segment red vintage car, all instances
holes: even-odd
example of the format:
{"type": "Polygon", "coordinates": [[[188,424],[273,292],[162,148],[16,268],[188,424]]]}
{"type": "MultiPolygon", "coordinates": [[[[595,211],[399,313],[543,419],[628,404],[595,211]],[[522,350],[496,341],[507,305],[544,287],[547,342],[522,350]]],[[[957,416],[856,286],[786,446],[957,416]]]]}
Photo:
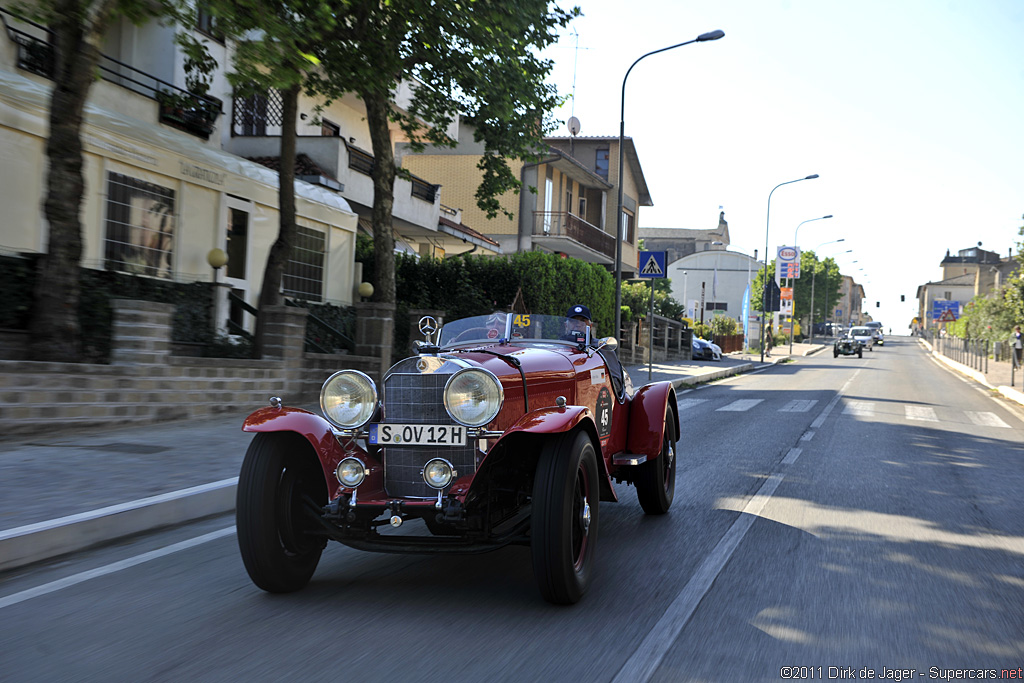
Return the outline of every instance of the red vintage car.
{"type": "Polygon", "coordinates": [[[499,313],[446,323],[434,339],[437,323],[430,317],[419,321],[428,341],[419,343],[418,355],[400,361],[387,371],[380,389],[363,373],[350,369],[334,373],[323,386],[320,401],[324,418],[303,409],[282,406],[279,398],[247,417],[243,429],[256,433],[244,459],[237,488],[237,535],[244,564],[255,585],[270,592],[292,592],[308,584],[328,539],[362,550],[405,553],[480,553],[512,544],[530,545],[536,581],[545,600],[561,604],[578,602],[592,580],[599,525],[599,501],[616,502],[613,481],[633,484],[645,514],[665,514],[673,501],[679,424],[675,392],[670,382],[654,382],[635,390],[615,354],[614,338],[592,339],[592,328],[572,329],[579,322],[556,316],[499,313]]]}

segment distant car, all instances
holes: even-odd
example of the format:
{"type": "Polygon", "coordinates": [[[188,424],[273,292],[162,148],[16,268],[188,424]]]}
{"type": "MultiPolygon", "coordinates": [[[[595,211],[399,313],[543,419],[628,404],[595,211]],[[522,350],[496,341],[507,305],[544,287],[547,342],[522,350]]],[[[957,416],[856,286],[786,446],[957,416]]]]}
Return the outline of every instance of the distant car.
{"type": "Polygon", "coordinates": [[[856,355],[862,358],[863,346],[859,341],[851,337],[839,337],[834,343],[833,354],[835,358],[839,355],[856,355]]]}
{"type": "Polygon", "coordinates": [[[722,353],[721,347],[714,343],[694,336],[692,339],[692,358],[698,360],[709,360],[720,361],[722,353]]]}
{"type": "Polygon", "coordinates": [[[847,336],[858,341],[869,351],[873,351],[873,347],[875,340],[874,332],[871,327],[863,326],[854,326],[848,331],[847,336]]]}
{"type": "Polygon", "coordinates": [[[875,343],[879,345],[884,345],[884,334],[882,330],[882,323],[878,321],[872,321],[865,323],[865,326],[873,330],[875,343]]]}

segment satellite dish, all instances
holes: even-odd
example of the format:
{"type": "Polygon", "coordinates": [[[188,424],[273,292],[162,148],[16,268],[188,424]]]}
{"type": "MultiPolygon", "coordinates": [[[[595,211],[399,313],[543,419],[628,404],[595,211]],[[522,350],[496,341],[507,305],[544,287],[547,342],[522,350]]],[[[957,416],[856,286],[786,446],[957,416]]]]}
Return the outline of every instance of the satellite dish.
{"type": "Polygon", "coordinates": [[[578,118],[574,116],[571,116],[567,123],[568,128],[571,135],[576,136],[580,131],[580,122],[578,118]]]}

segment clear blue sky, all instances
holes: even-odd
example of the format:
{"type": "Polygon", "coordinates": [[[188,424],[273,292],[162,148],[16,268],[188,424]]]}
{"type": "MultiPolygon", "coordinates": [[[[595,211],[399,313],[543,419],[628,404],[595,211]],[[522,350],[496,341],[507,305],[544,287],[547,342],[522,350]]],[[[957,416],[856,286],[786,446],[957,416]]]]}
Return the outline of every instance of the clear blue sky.
{"type": "MultiPolygon", "coordinates": [[[[902,333],[916,312],[916,286],[940,278],[939,264],[946,253],[978,245],[1004,255],[1017,245],[1024,207],[1024,0],[660,0],[580,0],[582,14],[545,55],[556,61],[551,80],[564,95],[576,94],[555,116],[564,121],[574,114],[581,122],[581,135],[618,135],[622,80],[631,63],[645,53],[721,28],[722,40],[689,45],[645,58],[631,72],[626,87],[625,134],[634,140],[655,206],[641,209],[640,227],[715,228],[720,205],[727,214],[733,249],[764,257],[769,192],[779,183],[817,173],[821,178],[783,186],[772,195],[768,245],[772,257],[778,245],[791,245],[799,222],[832,213],[835,217],[800,227],[798,245],[826,257],[851,248],[853,253],[836,255],[842,270],[864,285],[872,316],[902,333]],[[846,241],[815,248],[839,237],[846,241]]],[[[563,125],[555,135],[569,134],[563,125]]]]}

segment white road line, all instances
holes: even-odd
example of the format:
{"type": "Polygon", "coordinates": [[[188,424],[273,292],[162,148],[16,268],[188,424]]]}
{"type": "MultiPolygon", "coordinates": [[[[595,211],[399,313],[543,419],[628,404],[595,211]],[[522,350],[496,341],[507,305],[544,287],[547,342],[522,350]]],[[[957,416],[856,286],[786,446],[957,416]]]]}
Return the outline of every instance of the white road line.
{"type": "Polygon", "coordinates": [[[153,560],[161,558],[235,533],[235,527],[231,526],[130,558],[90,570],[0,598],[0,609],[67,588],[89,580],[107,575],[153,560]]]}
{"type": "Polygon", "coordinates": [[[927,406],[905,405],[905,416],[907,420],[927,421],[932,422],[939,422],[934,408],[927,406]]]}
{"type": "MultiPolygon", "coordinates": [[[[657,668],[674,641],[685,626],[725,565],[784,478],[784,474],[776,473],[768,477],[743,509],[737,519],[702,563],[662,616],[615,676],[612,683],[635,683],[639,681],[647,681],[657,668]]],[[[812,424],[815,429],[819,428],[861,370],[857,370],[830,401],[812,424]]],[[[781,463],[788,466],[796,462],[802,452],[801,448],[791,448],[781,463]]]]}
{"type": "Polygon", "coordinates": [[[815,431],[809,430],[802,434],[799,440],[804,441],[810,441],[815,436],[815,431]]]}
{"type": "Polygon", "coordinates": [[[749,410],[764,400],[765,399],[739,399],[716,410],[721,411],[744,412],[749,410]]]}
{"type": "Polygon", "coordinates": [[[1003,428],[1011,428],[1008,424],[992,412],[982,412],[964,411],[968,418],[974,425],[979,426],[1003,428]]]}
{"type": "Polygon", "coordinates": [[[687,398],[685,399],[677,399],[677,406],[679,410],[685,410],[706,402],[710,399],[703,399],[687,398]]]}
{"type": "Polygon", "coordinates": [[[791,400],[782,408],[777,412],[783,412],[804,413],[808,412],[817,404],[818,400],[791,400]]]}
{"type": "Polygon", "coordinates": [[[872,417],[874,414],[875,403],[868,401],[850,401],[843,410],[843,414],[861,417],[872,417]]]}
{"type": "Polygon", "coordinates": [[[687,584],[672,602],[665,613],[640,644],[636,651],[625,663],[614,678],[612,683],[634,683],[648,680],[657,668],[667,652],[747,532],[759,515],[783,479],[783,474],[774,474],[766,479],[744,508],[737,519],[697,569],[687,584]]]}

